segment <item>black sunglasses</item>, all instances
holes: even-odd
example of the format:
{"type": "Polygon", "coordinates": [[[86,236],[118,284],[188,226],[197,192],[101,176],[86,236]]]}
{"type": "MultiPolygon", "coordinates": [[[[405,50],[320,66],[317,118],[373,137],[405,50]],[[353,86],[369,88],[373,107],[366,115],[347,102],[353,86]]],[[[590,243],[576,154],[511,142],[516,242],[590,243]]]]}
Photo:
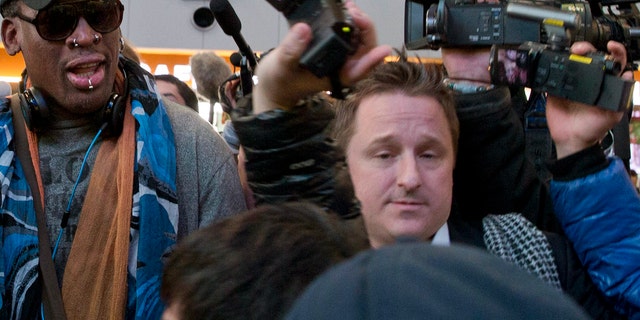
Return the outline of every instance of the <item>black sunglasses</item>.
{"type": "Polygon", "coordinates": [[[100,33],[108,33],[117,29],[121,24],[123,17],[124,6],[118,1],[90,1],[71,4],[64,4],[54,5],[38,11],[36,17],[32,19],[27,17],[20,13],[16,14],[19,18],[34,25],[38,33],[43,39],[51,41],[57,41],[65,39],[72,34],[77,26],[79,18],[83,17],[94,30],[100,33]]]}

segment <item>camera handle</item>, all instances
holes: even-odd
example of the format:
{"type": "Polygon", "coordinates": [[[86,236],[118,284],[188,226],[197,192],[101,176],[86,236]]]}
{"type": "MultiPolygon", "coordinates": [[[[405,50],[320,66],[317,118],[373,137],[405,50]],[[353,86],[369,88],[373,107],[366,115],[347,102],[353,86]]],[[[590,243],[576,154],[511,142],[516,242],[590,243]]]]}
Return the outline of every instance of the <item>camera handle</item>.
{"type": "Polygon", "coordinates": [[[253,84],[253,73],[249,65],[247,56],[242,55],[240,66],[240,79],[241,89],[244,97],[252,92],[253,84]]]}

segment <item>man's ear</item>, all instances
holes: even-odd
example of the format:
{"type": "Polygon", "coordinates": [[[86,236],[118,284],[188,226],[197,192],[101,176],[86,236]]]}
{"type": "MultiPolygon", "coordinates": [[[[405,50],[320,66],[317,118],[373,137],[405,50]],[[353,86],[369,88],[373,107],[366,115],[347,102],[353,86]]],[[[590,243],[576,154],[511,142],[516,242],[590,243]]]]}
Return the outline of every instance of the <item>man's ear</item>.
{"type": "Polygon", "coordinates": [[[10,56],[16,55],[21,49],[20,44],[18,38],[17,26],[14,20],[16,18],[7,18],[2,20],[1,28],[2,36],[2,41],[6,51],[10,56]]]}

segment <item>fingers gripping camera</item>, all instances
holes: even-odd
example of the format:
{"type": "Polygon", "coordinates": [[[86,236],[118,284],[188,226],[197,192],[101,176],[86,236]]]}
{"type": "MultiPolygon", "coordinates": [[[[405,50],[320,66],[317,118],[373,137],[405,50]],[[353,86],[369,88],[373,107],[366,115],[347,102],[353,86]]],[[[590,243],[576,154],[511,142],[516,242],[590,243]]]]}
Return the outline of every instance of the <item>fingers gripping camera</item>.
{"type": "Polygon", "coordinates": [[[313,40],[301,58],[299,63],[319,78],[329,76],[341,68],[348,56],[354,52],[357,46],[356,41],[356,28],[351,21],[350,17],[346,12],[340,0],[266,0],[286,17],[290,25],[300,22],[304,22],[310,25],[313,31],[313,40]]]}
{"type": "Polygon", "coordinates": [[[490,68],[492,83],[514,86],[523,86],[531,88],[573,101],[594,105],[607,110],[618,111],[626,110],[630,106],[634,82],[617,77],[621,70],[620,64],[612,60],[610,56],[600,53],[594,53],[584,56],[572,54],[567,50],[551,50],[548,45],[531,42],[525,42],[517,48],[505,48],[493,45],[491,55],[490,68]]]}

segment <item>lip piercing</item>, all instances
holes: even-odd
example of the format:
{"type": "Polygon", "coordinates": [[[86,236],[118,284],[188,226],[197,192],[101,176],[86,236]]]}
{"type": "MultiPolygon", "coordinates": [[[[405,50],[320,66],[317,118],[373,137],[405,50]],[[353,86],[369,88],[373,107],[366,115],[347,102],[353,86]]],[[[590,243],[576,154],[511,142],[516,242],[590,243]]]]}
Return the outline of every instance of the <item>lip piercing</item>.
{"type": "Polygon", "coordinates": [[[94,44],[96,44],[100,41],[101,37],[97,34],[94,34],[94,44]]]}
{"type": "Polygon", "coordinates": [[[79,44],[77,42],[77,38],[73,38],[73,47],[75,48],[79,46],[79,44]]]}
{"type": "Polygon", "coordinates": [[[89,90],[93,90],[94,86],[93,86],[90,78],[88,78],[89,88],[88,86],[89,90]]]}

